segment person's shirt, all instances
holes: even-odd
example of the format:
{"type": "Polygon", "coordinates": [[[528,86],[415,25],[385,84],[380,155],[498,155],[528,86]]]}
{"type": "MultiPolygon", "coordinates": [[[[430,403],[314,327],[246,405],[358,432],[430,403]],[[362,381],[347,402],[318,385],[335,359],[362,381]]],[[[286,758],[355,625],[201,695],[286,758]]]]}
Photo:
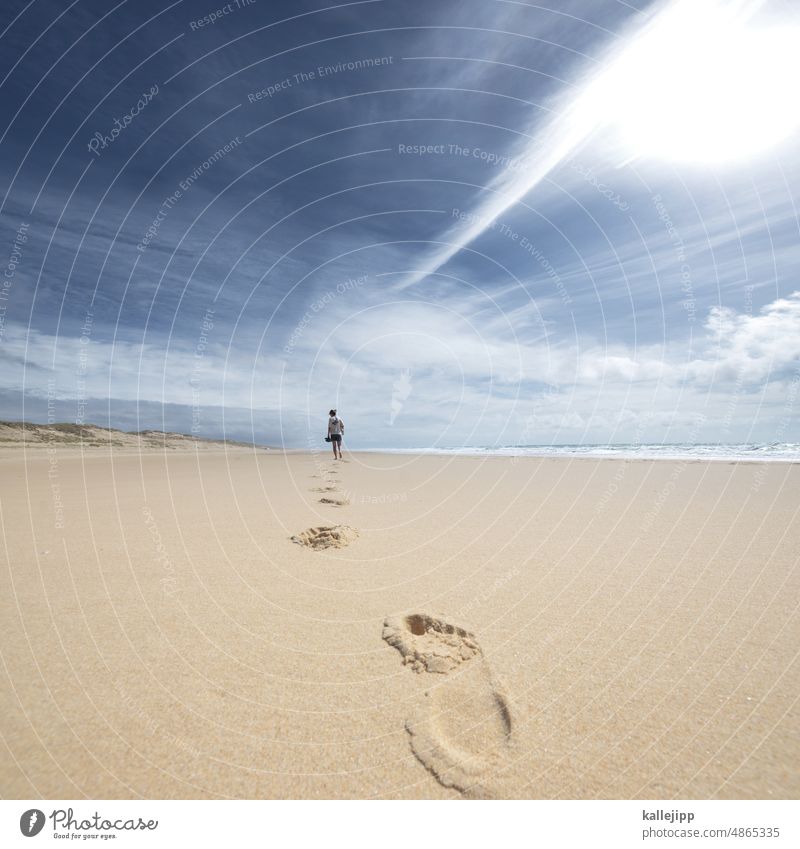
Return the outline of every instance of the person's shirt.
{"type": "Polygon", "coordinates": [[[337,416],[333,416],[329,418],[329,433],[332,435],[342,435],[342,427],[343,423],[337,416]]]}

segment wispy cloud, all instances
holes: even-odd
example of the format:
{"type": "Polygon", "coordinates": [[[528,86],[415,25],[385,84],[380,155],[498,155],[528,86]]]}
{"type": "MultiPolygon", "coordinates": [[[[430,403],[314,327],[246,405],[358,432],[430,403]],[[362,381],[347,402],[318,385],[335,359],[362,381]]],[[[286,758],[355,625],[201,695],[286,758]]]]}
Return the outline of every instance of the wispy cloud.
{"type": "MultiPolygon", "coordinates": [[[[537,189],[544,180],[585,145],[595,145],[617,159],[633,158],[630,154],[613,148],[615,123],[620,120],[619,111],[636,106],[627,102],[633,78],[648,71],[640,66],[642,57],[667,43],[677,43],[683,33],[697,25],[699,8],[704,38],[712,40],[719,36],[719,31],[734,22],[739,26],[755,15],[766,0],[739,0],[727,4],[714,0],[664,0],[651,14],[628,25],[608,49],[595,68],[572,88],[553,99],[543,120],[537,113],[508,157],[520,167],[502,169],[483,189],[463,222],[451,228],[440,240],[441,244],[408,279],[406,285],[411,286],[418,284],[440,269],[488,230],[502,214],[513,208],[537,189]]],[[[647,79],[635,82],[639,86],[647,86],[647,79]]]]}

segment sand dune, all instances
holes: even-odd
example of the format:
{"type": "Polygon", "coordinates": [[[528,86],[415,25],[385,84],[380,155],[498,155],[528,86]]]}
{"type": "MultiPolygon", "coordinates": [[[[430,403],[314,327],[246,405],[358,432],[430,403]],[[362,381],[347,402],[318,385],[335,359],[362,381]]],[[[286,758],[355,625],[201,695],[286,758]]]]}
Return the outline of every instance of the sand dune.
{"type": "Polygon", "coordinates": [[[245,442],[204,439],[179,433],[148,430],[129,432],[92,425],[80,425],[72,423],[57,423],[45,425],[22,422],[0,421],[0,450],[10,447],[22,447],[33,450],[44,447],[58,448],[81,447],[88,449],[102,448],[144,450],[158,449],[203,451],[242,448],[253,450],[274,450],[263,446],[254,446],[245,442]]]}

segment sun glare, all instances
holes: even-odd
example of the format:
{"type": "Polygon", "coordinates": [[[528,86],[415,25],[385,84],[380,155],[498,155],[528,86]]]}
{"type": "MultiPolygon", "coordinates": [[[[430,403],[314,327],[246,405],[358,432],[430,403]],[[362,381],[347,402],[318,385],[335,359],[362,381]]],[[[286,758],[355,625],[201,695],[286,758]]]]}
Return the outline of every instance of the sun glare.
{"type": "Polygon", "coordinates": [[[800,27],[760,28],[731,13],[731,5],[697,2],[677,6],[674,14],[667,13],[611,63],[592,88],[593,106],[603,123],[612,128],[629,157],[653,157],[709,163],[742,160],[773,147],[785,139],[800,125],[800,108],[795,89],[800,75],[800,27]]]}

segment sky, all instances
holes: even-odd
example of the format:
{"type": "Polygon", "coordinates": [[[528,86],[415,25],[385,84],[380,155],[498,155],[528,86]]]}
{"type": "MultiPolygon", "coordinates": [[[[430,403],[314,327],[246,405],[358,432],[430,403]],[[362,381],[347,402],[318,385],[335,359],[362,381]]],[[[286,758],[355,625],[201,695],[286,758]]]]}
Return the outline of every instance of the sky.
{"type": "Polygon", "coordinates": [[[6,0],[0,38],[0,263],[0,419],[91,423],[130,430],[159,429],[294,447],[320,447],[331,406],[344,418],[349,448],[692,442],[800,442],[800,233],[796,38],[800,15],[791,2],[752,0],[566,0],[550,6],[515,0],[372,0],[326,5],[321,2],[198,2],[6,0]]]}

